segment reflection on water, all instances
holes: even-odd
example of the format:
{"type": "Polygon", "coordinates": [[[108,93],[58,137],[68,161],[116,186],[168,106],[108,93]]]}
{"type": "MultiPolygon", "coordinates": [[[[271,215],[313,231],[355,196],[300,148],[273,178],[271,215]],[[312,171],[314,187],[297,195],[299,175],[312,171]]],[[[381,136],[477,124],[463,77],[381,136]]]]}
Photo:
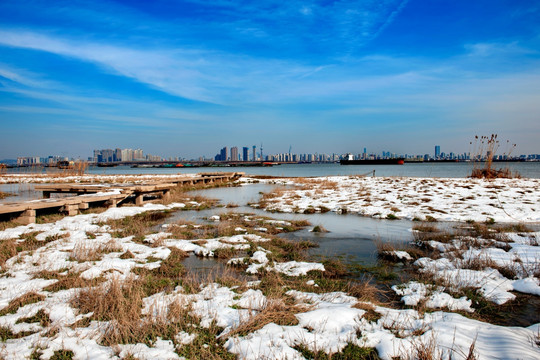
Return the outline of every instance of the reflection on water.
{"type": "Polygon", "coordinates": [[[34,184],[26,184],[4,184],[0,185],[0,192],[6,193],[8,196],[0,200],[0,204],[3,203],[17,202],[22,201],[38,199],[42,197],[42,192],[40,191],[38,192],[34,190],[34,184]]]}
{"type": "MultiPolygon", "coordinates": [[[[34,187],[37,184],[29,183],[24,183],[22,184],[0,184],[0,191],[10,195],[0,200],[0,204],[5,204],[32,200],[43,199],[43,191],[36,191],[34,187]]],[[[50,198],[60,198],[65,197],[72,196],[75,194],[64,193],[66,194],[58,193],[52,193],[50,198]]]]}

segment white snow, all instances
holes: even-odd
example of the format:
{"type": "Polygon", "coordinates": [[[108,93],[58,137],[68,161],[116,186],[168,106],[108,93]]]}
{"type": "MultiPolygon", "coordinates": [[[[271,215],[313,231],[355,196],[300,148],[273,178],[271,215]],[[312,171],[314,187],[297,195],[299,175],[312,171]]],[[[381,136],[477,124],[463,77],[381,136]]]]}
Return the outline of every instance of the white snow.
{"type": "MultiPolygon", "coordinates": [[[[230,335],[234,329],[266,309],[275,300],[265,297],[260,281],[248,282],[248,290],[211,283],[204,284],[190,295],[181,287],[143,298],[142,317],[164,318],[168,305],[176,303],[184,307],[197,319],[192,330],[179,332],[170,339],[159,338],[151,344],[123,344],[113,347],[101,345],[100,338],[109,323],[93,321],[86,327],[72,327],[74,323],[92,315],[79,313],[70,302],[77,289],[50,292],[44,289],[59,280],[42,278],[41,271],[75,274],[87,279],[102,277],[107,281],[132,277],[135,267],[156,268],[170,255],[172,246],[203,256],[212,256],[217,249],[228,248],[242,250],[270,240],[259,235],[245,234],[209,239],[190,240],[172,239],[171,233],[163,232],[146,236],[144,244],[135,243],[131,236],[113,238],[109,227],[101,224],[110,219],[118,219],[148,211],[181,208],[184,204],[159,205],[149,204],[144,206],[109,209],[103,213],[67,217],[52,224],[33,224],[0,231],[0,241],[18,238],[25,233],[38,232],[36,238],[44,243],[39,249],[20,253],[5,262],[0,277],[0,309],[6,308],[13,300],[32,291],[42,295],[42,300],[19,307],[14,313],[0,316],[0,325],[22,336],[1,342],[0,357],[7,359],[28,359],[36,348],[42,350],[41,359],[50,359],[57,350],[72,350],[76,359],[115,359],[131,356],[141,359],[181,359],[176,348],[186,346],[196,339],[198,327],[208,327],[215,324],[223,329],[218,336],[225,340],[225,348],[240,359],[304,359],[297,347],[302,346],[313,352],[336,353],[349,344],[375,348],[382,359],[411,358],[419,347],[431,345],[434,358],[466,359],[473,341],[476,359],[540,359],[540,349],[537,344],[540,324],[525,327],[503,327],[475,320],[450,312],[460,310],[472,312],[471,299],[450,296],[463,287],[473,287],[495,304],[502,304],[514,298],[513,290],[540,296],[540,281],[535,275],[540,258],[539,233],[523,235],[509,234],[508,252],[497,247],[469,248],[456,258],[450,257],[451,250],[467,240],[458,239],[448,244],[429,242],[441,251],[440,259],[420,258],[415,263],[419,271],[432,273],[445,286],[435,286],[412,282],[393,288],[406,305],[415,306],[422,302],[429,308],[448,310],[420,313],[413,309],[398,310],[361,302],[356,298],[341,292],[321,293],[288,290],[285,296],[295,304],[297,324],[287,326],[270,323],[244,336],[230,335]],[[488,267],[478,270],[464,268],[466,263],[485,256],[499,267],[512,267],[517,279],[507,279],[496,269],[488,267]],[[42,310],[47,313],[51,321],[49,326],[18,321],[35,315],[42,310]],[[371,306],[380,317],[377,321],[366,318],[366,306],[371,306]],[[111,245],[115,249],[92,257],[92,250],[111,245]],[[134,257],[122,259],[120,255],[129,250],[134,257]],[[23,337],[25,331],[34,333],[23,337]]],[[[314,190],[292,190],[301,196],[291,208],[283,202],[279,208],[284,211],[324,206],[336,211],[344,207],[353,212],[382,217],[394,212],[398,217],[432,216],[447,220],[484,219],[491,217],[498,221],[539,221],[538,181],[519,179],[488,182],[466,179],[430,179],[329,177],[338,184],[338,190],[324,189],[320,199],[314,190]],[[533,205],[521,200],[530,198],[533,205]],[[471,195],[474,199],[460,200],[471,195]]],[[[278,271],[290,276],[305,276],[310,270],[324,271],[323,264],[304,262],[273,262],[268,250],[258,247],[251,257],[232,259],[228,263],[247,265],[246,273],[257,274],[261,271],[278,271]]],[[[302,279],[314,291],[320,290],[314,280],[302,279]]],[[[21,176],[18,181],[39,182],[34,178],[21,176]]],[[[270,224],[287,226],[286,222],[272,220],[270,224]]],[[[410,260],[405,254],[395,251],[395,256],[410,260]]]]}
{"type": "Polygon", "coordinates": [[[395,285],[391,287],[398,295],[402,295],[402,300],[405,305],[412,306],[416,306],[421,301],[425,301],[425,306],[429,308],[447,308],[450,310],[462,310],[470,312],[474,312],[474,310],[471,306],[473,302],[465,297],[457,299],[444,292],[444,288],[425,284],[414,281],[409,282],[409,283],[397,286],[395,285]]]}
{"type": "Polygon", "coordinates": [[[319,210],[324,207],[338,213],[345,209],[350,213],[357,213],[361,215],[385,218],[389,215],[409,219],[418,218],[422,220],[429,216],[442,221],[484,221],[491,218],[498,222],[540,222],[540,179],[498,179],[490,180],[455,178],[370,177],[340,176],[330,176],[307,180],[303,178],[301,183],[295,183],[294,179],[275,179],[271,181],[300,186],[287,188],[282,195],[269,200],[266,209],[287,212],[302,212],[310,207],[319,210]],[[335,187],[326,187],[327,182],[335,183],[335,187]]]}

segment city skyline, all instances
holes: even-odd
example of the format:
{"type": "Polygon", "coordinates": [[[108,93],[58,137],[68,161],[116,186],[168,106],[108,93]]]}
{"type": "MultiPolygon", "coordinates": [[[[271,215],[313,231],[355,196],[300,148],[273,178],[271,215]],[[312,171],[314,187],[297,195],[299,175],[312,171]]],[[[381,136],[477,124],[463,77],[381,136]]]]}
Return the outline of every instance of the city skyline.
{"type": "MultiPolygon", "coordinates": [[[[135,1],[32,1],[0,2],[0,119],[2,127],[0,159],[43,153],[84,158],[95,148],[144,148],[148,153],[189,158],[212,155],[214,144],[241,144],[246,139],[253,144],[264,144],[264,154],[287,153],[292,143],[294,153],[361,153],[364,147],[375,153],[387,152],[420,154],[433,153],[434,141],[442,148],[464,152],[475,135],[496,134],[517,144],[516,154],[539,154],[540,115],[540,7],[528,1],[440,1],[390,0],[382,2],[345,0],[340,2],[300,1],[281,2],[268,0],[253,2],[177,0],[135,1]]],[[[242,144],[237,153],[244,156],[242,144]]]]}
{"type": "MultiPolygon", "coordinates": [[[[143,149],[123,149],[119,148],[93,149],[93,155],[86,158],[77,158],[66,156],[53,155],[39,156],[19,156],[15,159],[0,159],[0,163],[6,161],[10,164],[15,164],[23,166],[39,164],[55,165],[59,161],[67,160],[86,161],[93,163],[166,162],[198,161],[209,162],[259,162],[263,161],[282,162],[337,162],[341,159],[348,158],[350,154],[356,159],[402,158],[412,160],[430,161],[435,160],[474,160],[484,159],[489,152],[482,146],[473,146],[467,151],[460,152],[450,151],[441,151],[440,145],[434,145],[434,152],[417,154],[411,153],[397,153],[384,150],[380,153],[369,151],[365,146],[362,153],[345,153],[341,154],[333,152],[329,153],[317,152],[297,153],[291,152],[291,145],[288,153],[280,153],[262,154],[262,147],[258,153],[255,145],[251,147],[246,146],[240,147],[236,146],[230,147],[226,146],[220,149],[214,157],[203,154],[194,158],[189,158],[180,155],[167,157],[149,154],[144,154],[143,149]]],[[[540,154],[521,154],[513,153],[513,146],[503,148],[497,145],[493,154],[494,159],[523,160],[540,161],[540,154]]]]}

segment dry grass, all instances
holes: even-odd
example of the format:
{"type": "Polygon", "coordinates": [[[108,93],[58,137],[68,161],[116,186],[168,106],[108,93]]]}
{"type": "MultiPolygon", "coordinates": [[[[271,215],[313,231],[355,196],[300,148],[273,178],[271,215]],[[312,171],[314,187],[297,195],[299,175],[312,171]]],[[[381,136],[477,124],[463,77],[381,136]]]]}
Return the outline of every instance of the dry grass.
{"type": "Polygon", "coordinates": [[[73,273],[61,274],[58,272],[46,271],[42,271],[34,274],[34,278],[53,279],[59,280],[43,289],[44,291],[53,292],[75,288],[83,288],[91,286],[95,286],[103,282],[105,280],[103,278],[99,278],[88,280],[81,278],[79,273],[73,273]]]}
{"type": "Polygon", "coordinates": [[[7,314],[11,314],[16,313],[19,308],[29,304],[30,304],[45,300],[45,296],[32,291],[24,294],[21,296],[11,301],[8,306],[0,310],[0,316],[3,316],[7,314]]]}
{"type": "MultiPolygon", "coordinates": [[[[217,204],[217,200],[198,195],[194,195],[187,193],[189,191],[202,189],[212,187],[218,187],[216,186],[200,186],[186,187],[178,186],[170,190],[170,195],[167,199],[163,199],[159,202],[164,204],[177,203],[183,203],[187,206],[181,210],[201,210],[211,208],[217,204]],[[191,201],[201,204],[198,206],[190,205],[189,202],[193,202],[191,201]]],[[[226,184],[222,186],[228,186],[226,184]]]]}
{"type": "Polygon", "coordinates": [[[170,248],[171,252],[167,258],[161,262],[160,267],[152,270],[141,268],[134,269],[134,271],[139,277],[137,284],[147,296],[163,291],[169,292],[173,290],[176,286],[181,285],[188,289],[192,287],[190,281],[185,277],[186,271],[182,263],[182,261],[189,255],[185,252],[176,248],[170,248]]]}
{"type": "Polygon", "coordinates": [[[268,298],[266,306],[260,311],[255,314],[255,315],[241,321],[240,325],[227,334],[228,337],[235,336],[244,336],[255,331],[260,329],[270,323],[274,323],[278,325],[288,326],[297,325],[299,320],[295,316],[296,313],[301,312],[300,310],[305,310],[287,303],[281,298],[268,298]]]}
{"type": "Polygon", "coordinates": [[[375,303],[375,304],[380,303],[381,295],[382,290],[376,287],[372,277],[368,277],[360,281],[358,281],[347,283],[346,289],[345,289],[348,294],[357,298],[360,302],[364,302],[375,303]]]}
{"type": "Polygon", "coordinates": [[[406,359],[415,360],[443,360],[442,352],[438,348],[436,338],[433,336],[427,340],[421,339],[415,339],[412,344],[413,350],[412,348],[413,353],[406,359]]]}
{"type": "Polygon", "coordinates": [[[100,246],[100,248],[101,252],[106,254],[111,253],[119,252],[123,252],[123,249],[121,245],[114,239],[110,239],[108,242],[100,246]]]}
{"type": "Polygon", "coordinates": [[[49,236],[44,240],[37,240],[37,236],[40,232],[32,232],[30,233],[26,233],[19,236],[19,239],[0,240],[0,266],[2,267],[5,265],[6,261],[15,256],[19,253],[26,251],[32,251],[37,249],[47,244],[47,243],[61,239],[65,237],[69,237],[69,233],[62,235],[49,236]]]}
{"type": "Polygon", "coordinates": [[[19,226],[21,225],[11,219],[13,219],[12,217],[8,217],[0,216],[0,231],[7,230],[5,229],[13,228],[19,226]]]}
{"type": "Polygon", "coordinates": [[[114,279],[108,283],[98,287],[93,287],[82,289],[71,299],[71,306],[78,309],[82,314],[93,313],[90,319],[101,321],[110,321],[110,325],[107,329],[104,341],[107,345],[122,343],[126,343],[133,339],[138,338],[139,327],[142,307],[142,300],[144,296],[142,287],[133,279],[122,281],[114,279]]]}
{"type": "Polygon", "coordinates": [[[472,170],[470,177],[473,178],[478,178],[482,179],[483,178],[487,179],[506,178],[521,178],[520,174],[516,172],[513,172],[508,168],[495,169],[491,168],[478,168],[472,170]]]}
{"type": "Polygon", "coordinates": [[[51,322],[49,315],[44,309],[40,309],[35,315],[31,317],[19,318],[16,323],[36,323],[36,322],[40,324],[40,326],[45,327],[49,326],[51,322]]]}
{"type": "Polygon", "coordinates": [[[134,236],[133,240],[137,242],[142,242],[147,234],[152,233],[152,228],[157,225],[160,224],[170,215],[168,211],[150,211],[120,219],[110,220],[105,223],[113,229],[112,233],[113,237],[121,237],[134,236]]]}
{"type": "Polygon", "coordinates": [[[387,260],[394,262],[406,262],[410,260],[405,259],[401,259],[393,253],[396,251],[405,251],[415,260],[419,258],[424,257],[429,255],[425,247],[420,247],[410,243],[394,242],[384,242],[380,240],[376,240],[375,244],[377,248],[377,254],[379,258],[387,260]]]}
{"type": "Polygon", "coordinates": [[[323,227],[325,226],[320,225],[316,225],[312,230],[313,232],[318,233],[325,233],[330,232],[325,228],[323,227]]]}
{"type": "Polygon", "coordinates": [[[426,222],[422,222],[418,224],[415,224],[412,229],[417,231],[422,232],[430,233],[439,232],[439,230],[437,226],[431,223],[426,222]]]}
{"type": "Polygon", "coordinates": [[[64,218],[65,216],[64,214],[55,212],[55,213],[46,214],[38,215],[36,217],[36,224],[40,224],[53,223],[58,221],[64,218]]]}
{"type": "Polygon", "coordinates": [[[270,261],[300,261],[305,260],[306,256],[305,254],[305,250],[318,246],[317,244],[310,241],[294,241],[276,237],[275,237],[269,242],[259,244],[271,252],[268,257],[270,261]]]}
{"type": "Polygon", "coordinates": [[[0,241],[0,267],[4,267],[6,261],[11,258],[15,256],[18,253],[16,241],[13,239],[7,239],[9,240],[4,240],[0,241]]]}
{"type": "Polygon", "coordinates": [[[266,208],[271,202],[275,201],[275,199],[283,197],[287,191],[287,189],[282,187],[278,187],[269,192],[265,193],[263,193],[259,201],[258,206],[261,208],[266,208]]]}
{"type": "Polygon", "coordinates": [[[101,260],[102,256],[101,248],[97,247],[93,247],[93,245],[88,243],[84,242],[78,242],[74,247],[70,254],[69,260],[78,262],[97,261],[101,260]]]}
{"type": "Polygon", "coordinates": [[[443,243],[449,243],[459,235],[452,229],[441,229],[429,223],[421,223],[413,226],[413,231],[414,229],[413,236],[417,243],[421,243],[429,241],[435,241],[443,243]]]}

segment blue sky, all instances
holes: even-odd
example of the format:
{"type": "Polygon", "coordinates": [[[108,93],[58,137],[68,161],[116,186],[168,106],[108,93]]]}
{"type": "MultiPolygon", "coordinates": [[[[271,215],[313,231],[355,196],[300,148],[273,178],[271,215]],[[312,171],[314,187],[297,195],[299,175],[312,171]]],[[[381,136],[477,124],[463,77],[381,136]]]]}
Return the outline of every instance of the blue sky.
{"type": "Polygon", "coordinates": [[[0,159],[21,156],[63,155],[87,158],[95,148],[142,148],[146,153],[184,157],[213,156],[223,146],[248,146],[264,144],[265,153],[292,152],[361,152],[365,146],[371,152],[432,153],[434,145],[441,145],[441,151],[467,152],[473,136],[494,134],[518,144],[517,153],[540,153],[540,1],[499,0],[453,1],[432,0],[308,1],[159,0],[145,1],[53,0],[0,1],[0,116],[1,128],[0,159]]]}

